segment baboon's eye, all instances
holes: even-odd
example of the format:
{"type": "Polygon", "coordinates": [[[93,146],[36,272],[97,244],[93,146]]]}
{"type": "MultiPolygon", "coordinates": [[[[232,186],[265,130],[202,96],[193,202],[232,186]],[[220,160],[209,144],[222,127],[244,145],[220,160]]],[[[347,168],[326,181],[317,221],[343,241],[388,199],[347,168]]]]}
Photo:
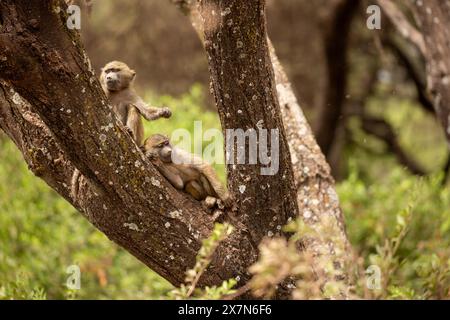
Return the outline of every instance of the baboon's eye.
{"type": "Polygon", "coordinates": [[[112,72],[116,73],[120,71],[120,69],[115,68],[111,68],[104,71],[107,73],[111,73],[112,72]]]}

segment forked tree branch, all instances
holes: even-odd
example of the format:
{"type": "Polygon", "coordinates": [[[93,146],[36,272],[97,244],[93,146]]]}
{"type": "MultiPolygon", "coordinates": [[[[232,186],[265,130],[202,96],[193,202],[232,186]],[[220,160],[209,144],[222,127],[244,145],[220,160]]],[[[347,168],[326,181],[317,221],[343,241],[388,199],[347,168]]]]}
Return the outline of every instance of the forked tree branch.
{"type": "MultiPolygon", "coordinates": [[[[66,29],[65,3],[61,0],[48,1],[5,0],[0,3],[1,22],[0,29],[0,76],[2,80],[0,126],[14,141],[32,170],[82,212],[86,218],[109,237],[176,286],[184,281],[184,271],[193,266],[202,239],[209,235],[213,227],[214,219],[202,210],[201,206],[173,189],[147,160],[112,112],[85,55],[77,32],[66,29]],[[70,180],[76,167],[84,177],[77,200],[70,197],[70,180]]],[[[309,239],[308,248],[336,265],[343,262],[336,252],[348,249],[342,216],[328,167],[314,140],[284,73],[269,43],[270,57],[276,74],[274,84],[267,45],[263,13],[254,9],[264,9],[261,1],[235,2],[238,7],[243,5],[247,11],[231,9],[231,16],[237,28],[254,32],[252,37],[243,33],[244,54],[254,54],[260,59],[255,66],[250,66],[236,56],[234,37],[219,37],[213,18],[206,33],[208,53],[213,60],[210,66],[223,125],[250,127],[263,123],[265,128],[279,128],[281,132],[280,175],[262,177],[254,174],[261,166],[253,168],[238,166],[236,172],[229,171],[231,190],[238,204],[238,216],[234,218],[227,212],[225,218],[235,226],[235,231],[219,247],[210,266],[199,281],[199,286],[216,285],[235,276],[243,286],[250,278],[247,268],[257,260],[258,252],[256,245],[263,235],[270,234],[295,214],[298,206],[300,215],[313,228],[320,230],[324,219],[331,217],[339,231],[333,235],[334,243],[324,243],[317,239],[309,239]],[[246,92],[246,86],[231,85],[232,78],[222,78],[221,72],[250,71],[252,67],[259,72],[250,72],[245,80],[257,88],[246,92]],[[235,107],[220,100],[228,90],[230,96],[242,98],[235,107]],[[250,26],[245,12],[253,16],[260,23],[250,26]],[[230,65],[219,63],[222,53],[230,65]],[[248,119],[242,119],[239,110],[248,113],[248,119]],[[264,108],[252,101],[255,94],[264,108]],[[281,190],[286,194],[276,195],[281,190]],[[255,210],[261,214],[256,218],[255,210]]],[[[210,9],[207,5],[217,5],[226,9],[221,1],[204,1],[203,12],[207,14],[210,9]]],[[[276,297],[288,297],[289,289],[280,285],[276,297]]]]}

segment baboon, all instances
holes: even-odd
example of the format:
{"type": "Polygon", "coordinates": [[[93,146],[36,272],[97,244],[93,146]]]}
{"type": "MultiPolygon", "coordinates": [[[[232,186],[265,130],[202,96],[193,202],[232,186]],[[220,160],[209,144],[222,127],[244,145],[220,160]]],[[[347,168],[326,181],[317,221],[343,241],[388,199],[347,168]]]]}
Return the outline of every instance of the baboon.
{"type": "Polygon", "coordinates": [[[133,82],[137,73],[128,67],[125,63],[118,61],[113,61],[106,64],[101,73],[100,78],[100,82],[115,112],[121,121],[127,128],[138,145],[141,146],[144,133],[144,129],[141,116],[150,121],[158,119],[162,117],[167,118],[171,117],[171,111],[167,108],[158,108],[149,106],[138,96],[133,87],[133,82]]]}
{"type": "MultiPolygon", "coordinates": [[[[141,115],[145,118],[150,121],[158,119],[162,117],[167,118],[171,117],[171,111],[167,108],[157,108],[148,106],[137,94],[133,87],[133,82],[137,73],[128,67],[125,63],[118,61],[113,61],[106,64],[101,73],[100,78],[101,85],[112,106],[114,111],[120,120],[126,127],[137,144],[141,147],[144,134],[144,130],[141,115]]],[[[78,195],[78,188],[80,172],[75,168],[72,178],[71,195],[75,200],[78,195]]]]}
{"type": "Polygon", "coordinates": [[[200,158],[183,150],[177,148],[173,148],[167,136],[156,134],[148,138],[144,143],[142,148],[144,153],[148,157],[161,173],[176,189],[181,190],[189,194],[198,201],[207,200],[209,208],[214,205],[216,201],[211,201],[211,198],[220,199],[226,207],[231,206],[231,199],[229,194],[219,180],[214,170],[211,165],[200,158]],[[172,160],[176,158],[176,163],[172,160]]]}

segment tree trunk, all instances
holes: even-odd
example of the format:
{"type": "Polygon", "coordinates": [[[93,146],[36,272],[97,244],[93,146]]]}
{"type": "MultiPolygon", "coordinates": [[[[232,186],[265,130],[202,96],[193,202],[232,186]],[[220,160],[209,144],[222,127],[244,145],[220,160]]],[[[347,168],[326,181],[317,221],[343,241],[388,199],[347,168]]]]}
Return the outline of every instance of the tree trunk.
{"type": "Polygon", "coordinates": [[[450,50],[450,7],[441,1],[435,0],[427,0],[421,5],[417,4],[414,6],[417,19],[425,41],[425,45],[423,49],[427,68],[427,75],[428,89],[432,95],[437,115],[445,131],[447,141],[450,148],[450,50]]]}
{"type": "MultiPolygon", "coordinates": [[[[77,32],[66,29],[65,24],[66,18],[64,1],[38,1],[32,2],[24,1],[2,1],[0,5],[2,24],[0,39],[0,68],[3,94],[0,122],[2,128],[13,140],[22,152],[32,171],[40,177],[84,214],[87,219],[109,237],[173,284],[178,285],[184,282],[184,271],[194,265],[197,252],[201,245],[201,240],[209,236],[214,224],[213,218],[202,210],[201,206],[175,190],[146,159],[120,122],[113,115],[81,45],[77,32]],[[75,167],[83,176],[78,199],[70,197],[70,183],[75,167]]],[[[257,259],[257,247],[245,228],[239,222],[230,222],[236,226],[236,231],[221,244],[210,267],[199,282],[201,286],[216,285],[230,278],[239,277],[244,284],[250,277],[246,269],[257,259]]]]}
{"type": "MultiPolygon", "coordinates": [[[[200,206],[172,188],[142,154],[123,126],[112,113],[81,45],[78,33],[67,29],[65,23],[67,17],[63,1],[47,1],[5,0],[0,3],[0,86],[0,126],[18,146],[31,170],[75,206],[92,224],[174,285],[184,282],[184,271],[193,266],[202,239],[209,235],[215,221],[200,206]],[[77,199],[70,197],[71,179],[75,168],[83,174],[77,199]]],[[[280,132],[280,166],[278,175],[264,176],[259,175],[262,165],[228,167],[229,186],[238,206],[237,218],[226,212],[226,219],[235,226],[235,231],[219,246],[212,263],[200,280],[199,286],[211,286],[233,277],[240,279],[239,284],[244,285],[250,277],[246,269],[257,260],[258,252],[257,245],[263,236],[279,233],[278,227],[297,214],[297,207],[307,223],[320,230],[324,217],[332,217],[339,228],[336,243],[321,243],[319,239],[311,239],[311,248],[335,263],[335,247],[347,246],[342,217],[328,167],[318,149],[273,51],[271,56],[275,71],[277,97],[266,37],[263,2],[253,0],[247,2],[235,1],[231,7],[220,1],[202,1],[202,13],[207,23],[206,36],[214,92],[217,100],[223,128],[278,128],[280,132]],[[231,19],[238,31],[235,35],[223,21],[231,19]],[[220,8],[214,17],[212,5],[220,8]],[[280,116],[280,105],[285,129],[280,116]],[[292,154],[292,167],[289,149],[292,154]]],[[[288,297],[289,289],[280,286],[276,297],[288,297]]]]}

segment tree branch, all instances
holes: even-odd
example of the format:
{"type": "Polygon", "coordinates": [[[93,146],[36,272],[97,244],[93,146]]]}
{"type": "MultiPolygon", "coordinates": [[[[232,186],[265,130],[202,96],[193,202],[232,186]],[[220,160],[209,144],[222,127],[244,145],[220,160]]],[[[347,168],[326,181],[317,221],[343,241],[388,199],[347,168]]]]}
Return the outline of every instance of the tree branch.
{"type": "MultiPolygon", "coordinates": [[[[278,130],[279,138],[270,145],[272,156],[277,152],[279,153],[279,165],[268,175],[262,175],[261,168],[265,167],[258,158],[257,165],[249,165],[248,158],[245,163],[228,164],[227,171],[229,188],[235,197],[240,193],[244,195],[239,207],[245,212],[254,212],[241,219],[254,236],[255,242],[259,243],[267,233],[280,234],[276,226],[282,226],[297,216],[298,208],[291,199],[295,198],[295,186],[289,150],[280,113],[280,109],[275,87],[272,65],[270,61],[265,31],[265,2],[260,0],[240,1],[205,0],[201,2],[201,14],[205,24],[205,46],[209,61],[212,87],[223,129],[250,129],[260,134],[263,129],[268,131],[268,143],[273,137],[272,129],[278,130]],[[279,147],[279,152],[273,148],[279,147]]],[[[228,147],[235,145],[235,155],[240,147],[233,141],[227,141],[228,147]]],[[[253,144],[247,144],[249,153],[253,144]]],[[[264,142],[260,141],[260,147],[264,142]]]]}
{"type": "Polygon", "coordinates": [[[422,59],[420,65],[414,62],[414,57],[397,41],[389,37],[385,42],[392,51],[397,58],[399,62],[403,65],[406,71],[415,85],[418,97],[419,102],[427,112],[435,113],[433,102],[431,97],[427,89],[425,70],[422,59]]]}
{"type": "Polygon", "coordinates": [[[434,0],[428,0],[425,5],[415,5],[413,11],[423,34],[426,49],[422,52],[426,63],[427,79],[427,83],[428,89],[433,100],[433,104],[438,118],[444,130],[449,148],[450,146],[450,61],[448,57],[450,56],[450,9],[440,1],[434,0]]]}
{"type": "MultiPolygon", "coordinates": [[[[128,209],[113,204],[108,194],[101,191],[87,178],[82,178],[77,198],[72,198],[70,187],[74,166],[65,156],[54,139],[50,131],[37,114],[32,111],[29,103],[19,96],[10,85],[1,80],[0,85],[0,128],[11,138],[22,153],[31,171],[43,180],[83,214],[94,226],[107,235],[109,239],[120,245],[173,284],[178,285],[184,282],[184,271],[189,267],[195,264],[195,258],[200,245],[202,235],[188,225],[193,235],[188,237],[183,232],[175,237],[162,229],[156,232],[155,228],[144,230],[143,226],[153,226],[155,217],[142,214],[138,222],[128,209]],[[172,257],[177,257],[178,263],[168,263],[172,257]]],[[[232,248],[245,247],[244,251],[255,259],[257,252],[252,252],[255,248],[249,245],[247,231],[238,228],[234,234],[226,240],[224,246],[233,250],[232,256],[221,248],[217,252],[222,251],[219,261],[227,254],[230,261],[241,252],[232,248]]],[[[222,279],[217,270],[213,276],[207,274],[200,282],[204,285],[212,285],[235,276],[245,274],[246,270],[237,271],[236,266],[227,266],[222,279]]],[[[174,210],[169,223],[176,229],[180,215],[174,210]]],[[[208,229],[213,223],[207,214],[201,218],[208,229]]],[[[238,257],[239,261],[244,261],[242,257],[238,257]]],[[[217,268],[223,268],[221,263],[217,268]]],[[[214,265],[210,266],[215,269],[214,265]]]]}
{"type": "Polygon", "coordinates": [[[404,166],[412,173],[416,175],[423,176],[427,173],[411,158],[405,153],[399,142],[393,129],[390,124],[385,121],[386,120],[365,116],[361,116],[362,125],[362,129],[366,132],[372,135],[385,142],[387,146],[389,151],[393,153],[397,158],[400,164],[404,166]]]}
{"type": "Polygon", "coordinates": [[[391,22],[405,39],[406,39],[416,46],[421,53],[425,55],[426,47],[424,39],[422,35],[408,20],[403,13],[392,0],[376,0],[385,13],[391,22]]]}
{"type": "Polygon", "coordinates": [[[360,0],[344,0],[339,2],[335,9],[331,22],[327,28],[323,41],[325,48],[327,67],[327,85],[324,103],[319,111],[317,126],[315,131],[318,143],[323,153],[328,157],[333,145],[339,125],[339,120],[342,114],[344,105],[347,87],[348,69],[348,47],[350,39],[351,24],[354,16],[359,7],[360,0]]]}

